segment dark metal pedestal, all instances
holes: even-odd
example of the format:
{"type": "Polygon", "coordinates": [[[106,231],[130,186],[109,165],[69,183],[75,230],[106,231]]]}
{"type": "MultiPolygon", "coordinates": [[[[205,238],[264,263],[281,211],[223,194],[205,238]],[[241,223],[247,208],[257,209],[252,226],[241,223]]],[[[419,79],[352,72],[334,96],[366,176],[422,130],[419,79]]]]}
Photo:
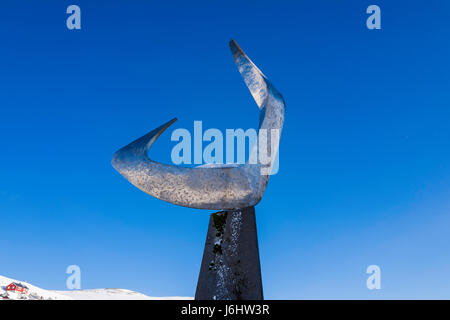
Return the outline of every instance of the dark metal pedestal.
{"type": "Polygon", "coordinates": [[[208,230],[204,252],[195,296],[196,300],[263,300],[263,294],[262,285],[254,206],[233,211],[222,211],[211,215],[208,230]]]}

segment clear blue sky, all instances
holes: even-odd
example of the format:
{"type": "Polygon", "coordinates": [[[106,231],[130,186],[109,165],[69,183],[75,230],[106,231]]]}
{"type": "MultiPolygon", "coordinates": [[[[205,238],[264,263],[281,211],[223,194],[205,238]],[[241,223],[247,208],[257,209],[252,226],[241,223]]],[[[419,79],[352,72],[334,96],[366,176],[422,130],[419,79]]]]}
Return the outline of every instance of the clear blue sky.
{"type": "MultiPolygon", "coordinates": [[[[81,267],[83,288],[122,287],[153,295],[194,295],[210,211],[182,208],[154,199],[128,183],[109,164],[114,151],[175,116],[180,119],[172,128],[193,128],[193,120],[202,120],[204,128],[255,128],[258,124],[258,110],[234,65],[227,43],[233,37],[283,94],[287,103],[286,120],[281,143],[279,173],[271,178],[262,202],[256,207],[265,298],[271,299],[336,298],[450,298],[450,63],[450,5],[448,1],[204,1],[29,1],[5,0],[0,3],[1,74],[0,81],[0,274],[29,282],[47,289],[65,289],[66,267],[75,263],[81,267]],[[66,7],[78,3],[82,12],[82,31],[69,31],[66,27],[66,7]],[[369,291],[366,287],[366,268],[373,263],[382,267],[381,291],[369,291]],[[367,30],[365,8],[373,3],[381,6],[382,30],[367,30]]],[[[170,128],[152,148],[152,157],[168,163],[174,142],[170,142],[170,128]]]]}

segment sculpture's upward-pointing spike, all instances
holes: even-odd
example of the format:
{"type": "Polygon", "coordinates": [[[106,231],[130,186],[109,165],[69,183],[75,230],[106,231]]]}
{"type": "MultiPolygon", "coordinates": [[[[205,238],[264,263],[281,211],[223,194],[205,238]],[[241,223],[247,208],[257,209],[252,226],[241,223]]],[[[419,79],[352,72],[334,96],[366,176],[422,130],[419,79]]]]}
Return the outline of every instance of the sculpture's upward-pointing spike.
{"type": "Polygon", "coordinates": [[[263,104],[267,97],[268,92],[266,82],[266,78],[264,75],[257,67],[247,56],[235,41],[236,40],[231,40],[229,44],[233,57],[238,69],[251,93],[260,110],[263,106],[263,104]]]}
{"type": "MultiPolygon", "coordinates": [[[[177,119],[174,119],[133,142],[116,152],[112,160],[113,167],[134,185],[143,191],[157,198],[177,205],[195,208],[219,210],[226,209],[243,208],[256,205],[261,199],[265,190],[269,177],[267,173],[261,175],[261,166],[259,162],[255,164],[247,163],[243,165],[232,167],[205,167],[189,168],[158,163],[150,159],[147,154],[148,150],[162,132],[177,119]]],[[[281,132],[284,121],[285,104],[281,95],[270,83],[262,73],[245,54],[233,39],[230,46],[235,62],[247,86],[260,109],[260,129],[270,130],[275,128],[281,132]]],[[[269,154],[276,154],[278,147],[278,143],[276,143],[269,154]]]]}

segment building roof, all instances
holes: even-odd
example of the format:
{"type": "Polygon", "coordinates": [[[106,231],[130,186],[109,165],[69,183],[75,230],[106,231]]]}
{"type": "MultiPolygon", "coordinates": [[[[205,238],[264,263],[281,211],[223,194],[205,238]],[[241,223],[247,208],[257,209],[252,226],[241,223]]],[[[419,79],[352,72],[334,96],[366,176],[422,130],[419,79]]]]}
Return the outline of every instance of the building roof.
{"type": "Polygon", "coordinates": [[[28,287],[20,283],[15,282],[11,282],[17,287],[21,287],[27,289],[28,289],[28,287]]]}

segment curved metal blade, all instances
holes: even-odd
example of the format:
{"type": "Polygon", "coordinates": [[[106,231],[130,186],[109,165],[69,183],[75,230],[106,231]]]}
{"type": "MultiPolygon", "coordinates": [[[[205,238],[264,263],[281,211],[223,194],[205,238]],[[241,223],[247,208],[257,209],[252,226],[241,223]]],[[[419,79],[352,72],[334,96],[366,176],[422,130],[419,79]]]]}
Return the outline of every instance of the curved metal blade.
{"type": "MultiPolygon", "coordinates": [[[[255,205],[261,200],[269,179],[269,173],[264,173],[263,168],[259,161],[251,162],[238,166],[221,166],[188,168],[155,162],[149,158],[147,152],[151,146],[161,134],[166,129],[177,119],[175,118],[126,146],[115,153],[112,160],[113,167],[134,185],[143,191],[157,198],[177,205],[194,208],[217,210],[243,208],[255,205]]],[[[247,86],[260,109],[260,129],[267,130],[276,129],[280,135],[284,120],[285,103],[281,95],[270,83],[258,68],[251,61],[232,39],[230,46],[236,64],[247,86]]],[[[278,141],[271,141],[270,131],[267,137],[267,147],[272,163],[278,150],[278,141]]],[[[256,156],[261,152],[255,148],[252,156],[256,156]]]]}

